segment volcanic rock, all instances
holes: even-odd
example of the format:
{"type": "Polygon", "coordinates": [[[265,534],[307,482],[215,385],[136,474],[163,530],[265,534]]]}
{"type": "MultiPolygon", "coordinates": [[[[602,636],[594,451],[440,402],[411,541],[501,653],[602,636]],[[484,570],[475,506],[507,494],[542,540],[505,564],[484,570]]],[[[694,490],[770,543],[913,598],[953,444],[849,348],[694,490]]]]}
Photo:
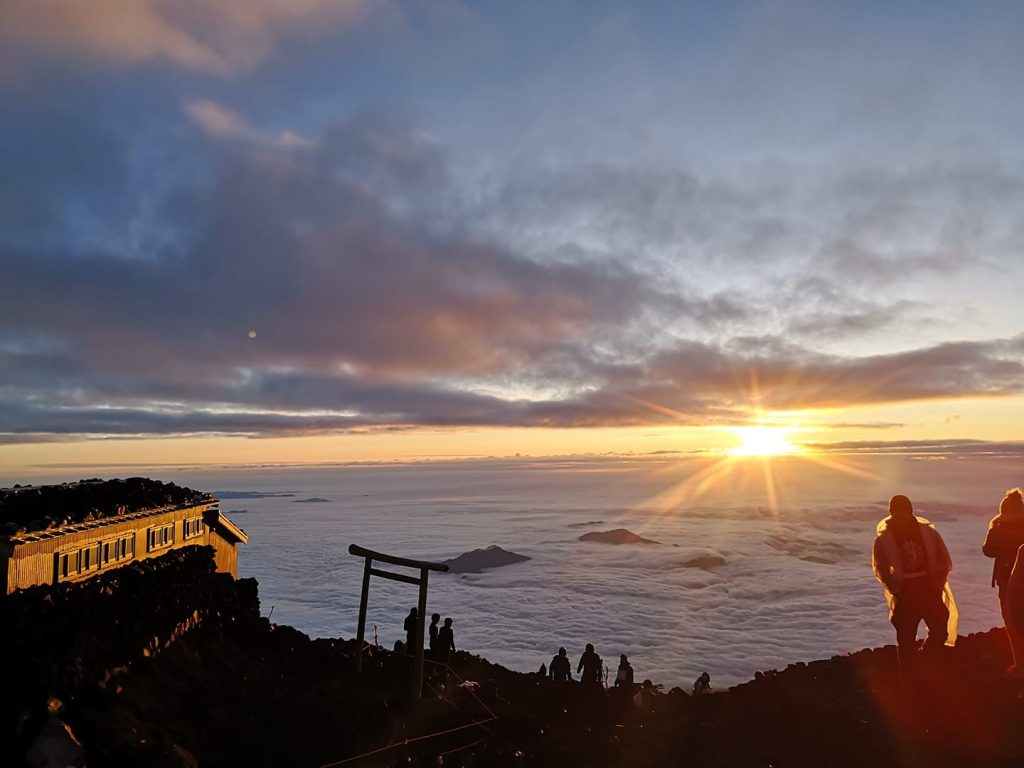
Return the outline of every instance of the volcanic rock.
{"type": "Polygon", "coordinates": [[[715,567],[726,564],[726,559],[718,555],[703,555],[691,559],[682,564],[688,568],[697,568],[705,570],[709,570],[715,567]]]}
{"type": "Polygon", "coordinates": [[[462,554],[455,558],[444,561],[449,567],[449,573],[479,573],[486,569],[494,568],[526,561],[532,558],[506,550],[496,545],[492,545],[484,549],[476,549],[462,554]]]}
{"type": "Polygon", "coordinates": [[[624,528],[620,528],[607,531],[598,531],[585,533],[579,537],[579,541],[586,541],[618,545],[627,544],[659,544],[660,542],[642,537],[624,528]]]}

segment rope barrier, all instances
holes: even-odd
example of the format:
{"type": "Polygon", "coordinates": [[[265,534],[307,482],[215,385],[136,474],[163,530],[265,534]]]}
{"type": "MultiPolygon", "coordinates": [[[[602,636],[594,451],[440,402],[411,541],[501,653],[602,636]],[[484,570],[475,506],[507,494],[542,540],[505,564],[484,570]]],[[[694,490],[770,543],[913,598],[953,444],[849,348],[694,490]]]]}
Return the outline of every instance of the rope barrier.
{"type": "MultiPolygon", "coordinates": [[[[466,691],[474,698],[484,711],[492,718],[497,720],[497,715],[480,699],[473,688],[465,688],[466,691]]],[[[425,659],[426,663],[445,667],[450,675],[455,677],[459,681],[460,685],[466,681],[447,665],[442,663],[425,659]]]]}
{"type": "MultiPolygon", "coordinates": [[[[496,714],[481,700],[472,687],[464,687],[463,690],[467,691],[488,715],[485,719],[478,720],[459,726],[407,739],[334,762],[320,766],[320,768],[333,768],[414,743],[465,730],[470,728],[479,727],[487,733],[493,736],[493,731],[483,726],[498,719],[496,714]]],[[[454,676],[460,683],[458,687],[462,687],[462,683],[467,682],[446,664],[425,659],[424,661],[431,664],[444,667],[448,675],[454,676]]],[[[485,741],[486,737],[466,745],[440,754],[446,755],[468,749],[485,741]]],[[[430,686],[433,691],[438,694],[439,698],[457,711],[462,711],[456,705],[434,688],[430,686]]]]}
{"type": "Polygon", "coordinates": [[[439,754],[439,757],[443,757],[468,749],[484,742],[486,739],[482,738],[461,747],[443,752],[439,754]]]}
{"type": "Polygon", "coordinates": [[[320,768],[333,768],[367,757],[416,742],[425,740],[479,726],[495,720],[497,718],[490,717],[483,720],[474,722],[437,732],[407,739],[399,742],[338,761],[321,766],[320,768]]]}

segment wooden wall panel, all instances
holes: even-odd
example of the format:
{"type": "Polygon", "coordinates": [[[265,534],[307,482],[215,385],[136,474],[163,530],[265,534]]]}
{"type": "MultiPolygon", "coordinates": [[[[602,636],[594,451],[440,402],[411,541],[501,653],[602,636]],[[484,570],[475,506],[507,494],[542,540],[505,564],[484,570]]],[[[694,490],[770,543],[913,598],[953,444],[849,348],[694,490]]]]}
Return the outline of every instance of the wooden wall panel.
{"type": "Polygon", "coordinates": [[[202,535],[188,539],[184,539],[183,520],[201,516],[213,505],[203,504],[125,520],[114,518],[108,523],[83,530],[70,530],[63,534],[33,541],[12,541],[12,553],[7,557],[0,548],[0,558],[5,561],[0,568],[6,568],[6,592],[39,584],[53,583],[57,574],[57,558],[59,553],[76,550],[133,532],[135,536],[135,557],[68,577],[66,581],[77,581],[130,562],[159,556],[172,549],[194,545],[210,545],[215,547],[217,570],[237,575],[237,552],[235,546],[221,537],[208,525],[202,535]],[[174,544],[151,552],[147,552],[147,530],[151,527],[174,522],[174,544]]]}

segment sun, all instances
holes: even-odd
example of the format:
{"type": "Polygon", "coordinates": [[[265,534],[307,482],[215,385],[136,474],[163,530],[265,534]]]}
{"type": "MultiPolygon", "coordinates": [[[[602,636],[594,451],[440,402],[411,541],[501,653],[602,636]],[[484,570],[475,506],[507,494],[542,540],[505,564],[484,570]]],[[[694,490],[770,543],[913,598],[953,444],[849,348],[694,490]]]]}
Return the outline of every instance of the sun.
{"type": "Polygon", "coordinates": [[[801,448],[789,441],[789,437],[796,429],[791,427],[758,426],[735,427],[732,431],[740,441],[738,446],[729,451],[729,455],[736,457],[766,457],[787,455],[801,452],[801,448]]]}

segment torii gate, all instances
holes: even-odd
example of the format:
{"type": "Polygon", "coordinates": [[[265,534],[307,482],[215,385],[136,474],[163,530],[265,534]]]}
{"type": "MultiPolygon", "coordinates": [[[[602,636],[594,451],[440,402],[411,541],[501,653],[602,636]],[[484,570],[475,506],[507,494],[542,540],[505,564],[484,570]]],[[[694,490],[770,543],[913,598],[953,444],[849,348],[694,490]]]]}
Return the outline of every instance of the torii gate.
{"type": "Polygon", "coordinates": [[[424,655],[423,640],[427,598],[428,575],[430,571],[446,572],[450,569],[447,564],[401,558],[377,552],[352,544],[348,550],[351,555],[365,557],[357,631],[358,653],[356,659],[356,673],[361,671],[370,577],[375,576],[419,586],[419,594],[416,636],[418,640],[416,644],[414,661],[413,694],[416,699],[422,698],[423,661],[424,655]],[[372,568],[374,560],[398,566],[419,569],[420,573],[419,578],[372,568]]]}

